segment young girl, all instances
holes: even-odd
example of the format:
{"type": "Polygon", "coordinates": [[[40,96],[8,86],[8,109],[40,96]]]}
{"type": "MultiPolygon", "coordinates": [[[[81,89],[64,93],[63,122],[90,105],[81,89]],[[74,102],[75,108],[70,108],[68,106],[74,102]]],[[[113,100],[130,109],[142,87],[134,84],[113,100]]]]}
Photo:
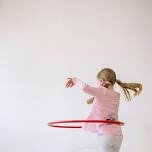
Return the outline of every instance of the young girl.
{"type": "MultiPolygon", "coordinates": [[[[142,84],[140,83],[124,83],[117,79],[116,80],[116,75],[114,71],[112,69],[108,68],[103,68],[97,75],[97,79],[99,83],[99,87],[93,87],[85,83],[79,79],[75,77],[73,78],[68,78],[68,80],[66,84],[67,88],[75,85],[80,87],[82,91],[88,94],[94,96],[87,100],[88,105],[89,104],[93,103],[93,105],[90,113],[88,117],[86,118],[89,120],[110,120],[119,121],[118,118],[118,111],[120,99],[120,93],[115,91],[114,88],[114,84],[117,83],[123,90],[128,101],[132,99],[130,93],[128,89],[133,90],[134,92],[134,96],[139,95],[141,90],[142,90],[142,84]]],[[[101,152],[119,152],[120,147],[122,142],[123,136],[121,128],[121,126],[116,124],[112,124],[92,123],[86,123],[81,127],[86,131],[92,132],[97,134],[99,140],[100,148],[101,152]]]]}

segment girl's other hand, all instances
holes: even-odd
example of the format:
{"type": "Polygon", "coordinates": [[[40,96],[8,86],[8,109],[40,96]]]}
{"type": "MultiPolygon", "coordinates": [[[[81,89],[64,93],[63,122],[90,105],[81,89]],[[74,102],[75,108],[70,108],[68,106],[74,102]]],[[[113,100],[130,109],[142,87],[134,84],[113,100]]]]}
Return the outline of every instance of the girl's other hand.
{"type": "Polygon", "coordinates": [[[74,82],[73,82],[72,78],[67,78],[68,80],[66,84],[66,86],[67,88],[72,87],[74,86],[74,82]]]}

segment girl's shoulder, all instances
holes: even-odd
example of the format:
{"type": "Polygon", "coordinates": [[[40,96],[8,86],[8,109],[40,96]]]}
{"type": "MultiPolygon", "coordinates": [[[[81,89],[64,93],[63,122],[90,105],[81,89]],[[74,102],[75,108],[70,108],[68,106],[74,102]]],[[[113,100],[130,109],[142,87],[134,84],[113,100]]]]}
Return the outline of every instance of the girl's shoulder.
{"type": "Polygon", "coordinates": [[[105,87],[101,86],[99,87],[102,89],[103,89],[105,94],[107,94],[115,96],[120,97],[120,93],[116,91],[113,89],[109,89],[105,87]]]}

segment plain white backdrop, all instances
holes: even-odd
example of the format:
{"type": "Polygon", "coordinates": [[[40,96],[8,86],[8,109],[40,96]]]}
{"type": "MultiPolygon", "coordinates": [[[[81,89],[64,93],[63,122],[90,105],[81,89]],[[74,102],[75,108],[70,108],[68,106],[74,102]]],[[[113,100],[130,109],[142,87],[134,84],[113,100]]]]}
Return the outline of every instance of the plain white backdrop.
{"type": "Polygon", "coordinates": [[[152,47],[151,43],[152,37],[152,1],[148,0],[64,0],[1,0],[0,3],[0,152],[93,152],[97,152],[98,148],[97,138],[95,134],[82,131],[81,129],[60,129],[47,127],[47,122],[52,121],[70,119],[85,119],[89,112],[91,105],[87,105],[85,101],[90,96],[85,94],[78,88],[65,89],[65,79],[70,76],[75,76],[93,86],[97,86],[96,81],[96,75],[98,71],[105,67],[109,67],[115,70],[117,78],[125,82],[141,82],[143,85],[143,90],[140,96],[134,98],[132,103],[125,103],[124,93],[117,84],[114,88],[122,93],[119,115],[120,120],[127,124],[123,127],[124,139],[120,152],[152,152],[152,117],[151,83],[152,73],[151,67],[152,47]]]}

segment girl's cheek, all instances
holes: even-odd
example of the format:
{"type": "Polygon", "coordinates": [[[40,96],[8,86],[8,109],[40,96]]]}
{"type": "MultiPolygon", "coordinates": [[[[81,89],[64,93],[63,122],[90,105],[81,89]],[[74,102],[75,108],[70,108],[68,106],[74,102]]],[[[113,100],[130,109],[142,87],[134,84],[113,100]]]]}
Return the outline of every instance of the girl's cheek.
{"type": "Polygon", "coordinates": [[[105,86],[105,83],[101,83],[102,86],[105,86]]]}

